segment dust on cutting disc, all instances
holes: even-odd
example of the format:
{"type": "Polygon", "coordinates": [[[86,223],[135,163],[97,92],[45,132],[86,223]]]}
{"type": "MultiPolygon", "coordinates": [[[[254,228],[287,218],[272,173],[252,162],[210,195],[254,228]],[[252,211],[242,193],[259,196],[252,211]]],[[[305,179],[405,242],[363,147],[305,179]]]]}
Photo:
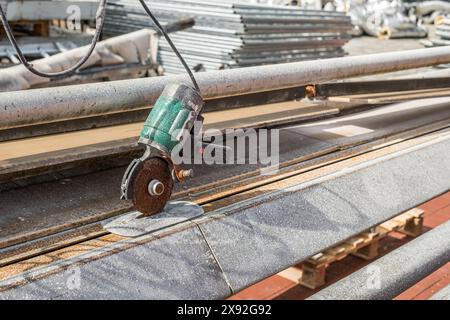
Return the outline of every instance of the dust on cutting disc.
{"type": "Polygon", "coordinates": [[[150,216],[161,212],[164,208],[171,195],[173,187],[173,180],[167,162],[160,158],[156,157],[145,161],[143,167],[135,179],[134,188],[133,201],[135,208],[146,216],[150,216]],[[164,191],[159,195],[151,195],[148,189],[149,183],[154,180],[159,180],[164,186],[164,191]]]}

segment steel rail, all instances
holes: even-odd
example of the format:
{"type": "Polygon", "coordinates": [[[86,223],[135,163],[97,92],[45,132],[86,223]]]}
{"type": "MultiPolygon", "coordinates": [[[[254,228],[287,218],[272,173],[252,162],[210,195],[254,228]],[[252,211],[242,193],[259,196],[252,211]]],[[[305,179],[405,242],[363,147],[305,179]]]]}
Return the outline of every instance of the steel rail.
{"type": "MultiPolygon", "coordinates": [[[[197,75],[202,94],[207,99],[269,91],[328,81],[429,66],[450,62],[450,47],[436,47],[438,48],[422,49],[339,58],[325,59],[317,63],[305,62],[299,62],[201,73],[197,75]]],[[[0,128],[7,128],[27,124],[53,121],[131,109],[151,105],[155,102],[167,84],[177,82],[185,82],[189,80],[185,75],[138,79],[72,86],[34,90],[0,93],[0,128]]]]}

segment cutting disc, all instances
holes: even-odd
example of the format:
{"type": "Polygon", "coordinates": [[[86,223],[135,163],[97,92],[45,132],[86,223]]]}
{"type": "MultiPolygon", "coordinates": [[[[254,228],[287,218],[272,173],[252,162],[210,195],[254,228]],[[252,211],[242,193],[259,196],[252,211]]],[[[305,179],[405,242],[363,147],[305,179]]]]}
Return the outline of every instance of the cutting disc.
{"type": "Polygon", "coordinates": [[[136,177],[134,184],[133,201],[135,208],[146,216],[150,216],[161,212],[164,208],[171,195],[174,183],[167,162],[161,158],[155,157],[145,161],[142,168],[136,177]],[[155,181],[161,182],[164,187],[159,189],[158,195],[152,195],[149,190],[149,185],[155,181]]]}

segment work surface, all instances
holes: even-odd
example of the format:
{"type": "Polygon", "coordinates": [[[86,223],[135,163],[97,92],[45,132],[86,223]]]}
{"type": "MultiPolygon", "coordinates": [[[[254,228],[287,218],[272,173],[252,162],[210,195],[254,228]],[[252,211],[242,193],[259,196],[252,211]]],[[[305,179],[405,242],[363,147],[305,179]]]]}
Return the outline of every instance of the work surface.
{"type": "MultiPolygon", "coordinates": [[[[393,217],[449,190],[450,102],[446,89],[412,94],[388,93],[331,97],[321,102],[293,101],[205,113],[206,128],[269,128],[280,131],[280,169],[272,175],[263,175],[265,165],[194,165],[195,178],[176,186],[172,200],[189,200],[201,205],[206,213],[175,221],[160,219],[158,227],[137,238],[125,238],[108,232],[101,226],[117,217],[133,212],[132,204],[119,199],[121,179],[127,164],[143,150],[135,145],[142,121],[118,125],[0,142],[0,299],[25,298],[59,299],[64,298],[174,298],[224,298],[244,288],[393,217]],[[74,274],[79,275],[80,285],[67,290],[74,274]],[[425,96],[442,98],[408,101],[425,96]]],[[[353,39],[347,49],[352,53],[361,53],[370,46],[372,52],[408,49],[419,46],[416,41],[386,42],[370,38],[353,39]]],[[[256,145],[248,145],[248,150],[254,150],[256,145]]]]}
{"type": "MultiPolygon", "coordinates": [[[[118,199],[120,181],[125,167],[120,167],[36,184],[0,193],[2,234],[0,263],[5,266],[0,270],[2,297],[85,298],[91,297],[118,298],[223,298],[259,280],[283,269],[337,242],[366,229],[447,190],[448,186],[448,134],[444,129],[448,126],[450,115],[448,97],[402,103],[297,125],[284,125],[280,132],[280,171],[272,176],[262,176],[258,165],[195,166],[196,178],[176,188],[174,199],[188,199],[202,205],[207,215],[170,225],[137,239],[127,239],[106,233],[99,222],[132,210],[131,205],[118,199]],[[73,264],[80,265],[83,286],[81,291],[61,292],[68,275],[61,271],[73,264]],[[182,253],[172,248],[175,244],[184,248],[182,253]],[[156,265],[149,265],[147,261],[161,261],[156,265]],[[116,279],[113,284],[106,280],[112,276],[116,279]]],[[[137,124],[133,130],[122,130],[110,135],[105,134],[110,128],[89,130],[89,141],[101,143],[135,139],[137,124]]],[[[84,132],[77,132],[31,139],[48,139],[61,142],[54,152],[77,151],[77,146],[66,147],[64,139],[84,132]]],[[[283,109],[298,107],[298,102],[284,104],[283,109]]],[[[31,158],[39,154],[39,148],[30,148],[31,158]]],[[[223,122],[223,114],[217,114],[216,124],[223,122]]],[[[44,152],[42,156],[51,157],[53,152],[44,152]]],[[[231,115],[226,122],[229,126],[233,123],[231,115]]],[[[253,106],[248,112],[260,112],[253,106]]],[[[8,157],[15,157],[13,147],[8,157]]],[[[18,159],[27,159],[24,152],[18,159]]],[[[247,113],[242,108],[237,114],[247,113]]],[[[93,142],[88,148],[97,148],[93,142]]],[[[242,118],[236,120],[242,126],[242,118]]],[[[20,141],[6,143],[11,145],[20,141]]],[[[3,164],[10,162],[5,158],[3,164]]]]}
{"type": "MultiPolygon", "coordinates": [[[[86,175],[64,178],[64,171],[59,181],[39,184],[0,193],[0,208],[3,213],[0,217],[0,224],[2,231],[0,242],[10,242],[11,238],[49,228],[55,228],[57,224],[68,225],[79,220],[111,212],[119,211],[129,207],[129,203],[118,199],[120,183],[125,167],[121,167],[86,175]],[[85,192],[88,185],[90,192],[85,192]],[[47,219],[41,219],[44,214],[47,219]]],[[[324,154],[387,137],[404,132],[439,123],[450,118],[450,110],[446,103],[431,106],[418,102],[409,102],[367,111],[356,114],[284,128],[280,132],[280,161],[282,166],[292,161],[299,162],[309,160],[324,154]]],[[[4,149],[2,165],[21,162],[25,163],[39,156],[46,162],[54,156],[56,149],[60,155],[76,153],[80,154],[85,148],[76,149],[84,141],[88,140],[88,149],[94,149],[105,142],[115,145],[130,140],[135,142],[141,123],[36,138],[0,143],[4,149]],[[48,148],[43,146],[53,148],[54,152],[49,152],[48,148]]],[[[253,173],[262,166],[248,165],[233,165],[193,166],[197,178],[176,186],[175,194],[185,198],[188,194],[195,195],[195,188],[205,187],[217,181],[223,181],[234,177],[238,180],[245,174],[253,173]]],[[[219,119],[228,118],[227,125],[236,121],[236,127],[246,121],[239,115],[257,113],[257,107],[241,110],[216,113],[206,117],[208,126],[222,125],[219,119]]],[[[283,103],[283,110],[298,108],[299,102],[283,103]]],[[[271,113],[272,120],[278,116],[276,108],[271,113]]],[[[447,102],[446,98],[437,101],[447,102]]]]}

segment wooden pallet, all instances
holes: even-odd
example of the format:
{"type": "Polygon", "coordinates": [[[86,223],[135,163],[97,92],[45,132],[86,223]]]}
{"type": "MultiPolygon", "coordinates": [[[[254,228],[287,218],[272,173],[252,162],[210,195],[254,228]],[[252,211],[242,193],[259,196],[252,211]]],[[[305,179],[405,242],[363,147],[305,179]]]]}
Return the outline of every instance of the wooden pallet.
{"type": "Polygon", "coordinates": [[[423,226],[423,210],[415,208],[400,215],[368,231],[362,233],[308,259],[302,263],[302,275],[299,283],[308,288],[313,289],[323,286],[326,282],[326,270],[331,263],[342,260],[351,254],[366,260],[371,260],[378,256],[379,241],[393,231],[399,232],[412,237],[416,237],[422,234],[423,226]]]}
{"type": "MultiPolygon", "coordinates": [[[[24,20],[22,21],[18,21],[10,22],[10,25],[13,30],[15,26],[20,25],[31,25],[31,36],[47,37],[49,36],[50,28],[50,21],[46,20],[28,21],[24,20]]],[[[0,39],[4,39],[6,35],[2,25],[0,23],[0,39]]]]}

